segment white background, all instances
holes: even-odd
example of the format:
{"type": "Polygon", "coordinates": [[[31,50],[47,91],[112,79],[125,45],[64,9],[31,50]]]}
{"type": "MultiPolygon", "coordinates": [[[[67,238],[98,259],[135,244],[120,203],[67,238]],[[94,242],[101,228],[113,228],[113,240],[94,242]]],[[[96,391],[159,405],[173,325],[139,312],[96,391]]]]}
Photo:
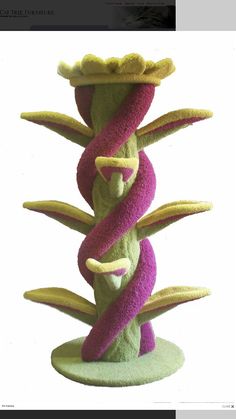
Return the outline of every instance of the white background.
{"type": "Polygon", "coordinates": [[[116,32],[9,33],[0,33],[0,87],[1,129],[0,152],[1,206],[0,230],[1,250],[0,276],[1,344],[0,405],[13,405],[17,408],[54,409],[152,409],[219,408],[235,400],[235,181],[236,33],[170,32],[116,32]],[[159,382],[137,387],[121,388],[88,387],[71,381],[58,374],[50,365],[50,351],[65,341],[88,334],[89,327],[51,308],[26,301],[22,296],[25,290],[50,286],[65,287],[93,301],[92,291],[77,269],[77,252],[83,236],[44,216],[22,209],[22,202],[28,200],[55,199],[65,201],[89,212],[89,208],[79,193],[75,181],[76,167],[82,152],[80,147],[39,126],[20,120],[19,115],[21,111],[51,110],[64,113],[79,119],[73,97],[74,93],[68,82],[56,74],[57,64],[61,59],[71,64],[90,52],[104,57],[121,56],[130,52],[138,52],[148,59],[158,60],[171,56],[178,69],[156,89],[156,96],[143,125],[169,111],[186,107],[206,108],[214,111],[214,118],[194,125],[147,148],[147,153],[154,166],[157,178],[157,193],[149,212],[164,203],[180,199],[210,200],[215,204],[211,212],[189,217],[152,236],[151,240],[157,256],[158,270],[156,290],[173,285],[205,286],[213,289],[210,297],[178,307],[152,322],[157,335],[175,342],[184,350],[186,361],[182,369],[175,374],[159,382]]]}

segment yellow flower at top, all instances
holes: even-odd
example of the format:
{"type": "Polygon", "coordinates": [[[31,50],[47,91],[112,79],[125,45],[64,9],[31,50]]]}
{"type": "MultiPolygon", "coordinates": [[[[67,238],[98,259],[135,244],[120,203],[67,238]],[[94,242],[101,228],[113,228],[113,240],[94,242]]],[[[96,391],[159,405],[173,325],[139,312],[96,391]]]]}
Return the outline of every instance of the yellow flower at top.
{"type": "Polygon", "coordinates": [[[118,83],[148,83],[156,85],[160,84],[161,80],[170,75],[175,69],[174,65],[171,59],[167,58],[157,62],[150,61],[146,61],[138,54],[132,53],[120,58],[112,57],[104,60],[91,54],[85,55],[81,62],[77,62],[72,66],[62,62],[58,65],[58,74],[69,80],[71,85],[75,87],[80,86],[97,84],[118,83]]]}

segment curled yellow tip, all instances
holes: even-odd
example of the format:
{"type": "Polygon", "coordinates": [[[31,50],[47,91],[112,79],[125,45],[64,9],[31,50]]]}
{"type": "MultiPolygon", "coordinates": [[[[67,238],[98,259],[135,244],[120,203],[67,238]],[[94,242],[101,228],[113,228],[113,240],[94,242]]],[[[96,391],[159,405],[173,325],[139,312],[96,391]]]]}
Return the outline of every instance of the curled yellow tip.
{"type": "Polygon", "coordinates": [[[31,209],[32,207],[32,202],[27,201],[23,203],[22,206],[23,208],[27,209],[31,209]]]}
{"type": "Polygon", "coordinates": [[[215,116],[213,115],[215,114],[211,111],[206,111],[206,114],[208,118],[215,116]]]}
{"type": "Polygon", "coordinates": [[[161,290],[156,293],[149,298],[143,307],[141,313],[145,312],[164,308],[173,305],[173,306],[182,303],[202,298],[210,295],[211,293],[210,289],[203,287],[178,286],[177,286],[169,287],[161,290]]]}
{"type": "Polygon", "coordinates": [[[49,288],[43,288],[31,290],[27,291],[23,294],[25,299],[30,300],[34,302],[42,303],[56,307],[60,307],[65,309],[78,311],[90,315],[96,315],[96,310],[95,305],[84,298],[66,289],[62,288],[54,287],[49,288]]]}
{"type": "Polygon", "coordinates": [[[127,258],[122,258],[111,262],[103,263],[96,260],[92,258],[88,258],[86,261],[86,265],[89,270],[94,273],[99,274],[103,274],[103,275],[107,274],[111,274],[119,276],[122,276],[126,274],[130,267],[130,260],[127,258]]]}
{"type": "Polygon", "coordinates": [[[139,228],[150,225],[154,223],[161,222],[166,222],[172,217],[183,217],[187,215],[191,215],[210,210],[213,206],[211,202],[203,201],[190,201],[183,200],[185,201],[177,201],[173,202],[163,205],[149,214],[145,216],[137,223],[137,227],[139,228]]]}

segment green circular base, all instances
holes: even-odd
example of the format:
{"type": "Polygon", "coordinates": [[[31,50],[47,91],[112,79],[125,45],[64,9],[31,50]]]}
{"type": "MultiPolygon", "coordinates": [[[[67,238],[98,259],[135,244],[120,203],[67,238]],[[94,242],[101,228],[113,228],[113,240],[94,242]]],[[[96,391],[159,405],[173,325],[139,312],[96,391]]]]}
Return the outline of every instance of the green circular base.
{"type": "Polygon", "coordinates": [[[81,348],[84,338],[80,338],[66,343],[53,350],[51,358],[53,367],[61,374],[70,379],[87,385],[115,387],[139,385],[156,381],[172,374],[178,370],[184,364],[184,356],[182,350],[172,343],[160,338],[156,339],[157,346],[155,350],[145,355],[127,362],[106,362],[102,361],[92,362],[84,362],[80,357],[81,348]]]}

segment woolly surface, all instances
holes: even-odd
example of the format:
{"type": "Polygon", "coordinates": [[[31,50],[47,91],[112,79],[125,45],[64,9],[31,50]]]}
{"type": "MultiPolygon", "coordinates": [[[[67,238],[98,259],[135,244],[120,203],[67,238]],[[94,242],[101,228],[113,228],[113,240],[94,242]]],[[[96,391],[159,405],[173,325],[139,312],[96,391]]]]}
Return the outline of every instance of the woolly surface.
{"type": "Polygon", "coordinates": [[[88,127],[92,127],[92,123],[90,111],[93,96],[94,92],[94,87],[92,86],[84,86],[82,87],[76,87],[75,90],[75,98],[77,106],[77,108],[81,116],[85,122],[88,126],[88,127]]]}
{"type": "Polygon", "coordinates": [[[138,129],[136,132],[138,139],[138,148],[139,150],[171,134],[196,122],[201,121],[212,116],[212,112],[207,110],[195,109],[182,109],[170,112],[158,118],[147,125],[138,129]]]}
{"type": "Polygon", "coordinates": [[[86,126],[85,126],[75,119],[64,114],[58,113],[59,112],[44,111],[41,111],[37,112],[26,112],[21,114],[21,118],[33,122],[40,124],[49,123],[61,125],[72,129],[88,137],[92,138],[93,134],[92,130],[86,126]]]}
{"type": "Polygon", "coordinates": [[[42,125],[51,130],[63,136],[69,140],[78,144],[82,146],[82,147],[86,147],[92,138],[93,136],[93,130],[82,124],[78,121],[66,115],[60,113],[47,111],[42,111],[40,112],[30,112],[21,114],[21,118],[37,124],[42,125]]]}
{"type": "Polygon", "coordinates": [[[57,309],[64,313],[69,315],[90,325],[94,324],[97,318],[96,308],[95,305],[82,297],[68,290],[61,288],[52,287],[50,288],[44,288],[28,291],[24,293],[24,297],[29,300],[39,303],[45,304],[57,309]]]}
{"type": "MultiPolygon", "coordinates": [[[[95,135],[99,134],[103,129],[109,122],[117,113],[127,97],[136,88],[131,84],[110,84],[109,86],[105,85],[96,85],[95,88],[90,111],[92,120],[93,128],[95,135]]],[[[127,156],[124,155],[120,156],[115,157],[134,157],[133,155],[127,156]]]]}
{"type": "MultiPolygon", "coordinates": [[[[137,266],[140,251],[137,239],[136,230],[129,230],[101,257],[100,262],[110,262],[125,257],[129,258],[131,265],[129,271],[122,277],[119,289],[112,291],[108,285],[105,278],[95,274],[94,288],[98,317],[100,317],[103,313],[121,293],[133,276],[137,266]]],[[[114,117],[118,113],[120,108],[129,94],[133,91],[134,87],[127,85],[110,85],[108,90],[107,86],[100,85],[95,87],[95,93],[93,98],[91,111],[93,123],[93,127],[96,134],[100,133],[103,129],[114,117]]],[[[138,356],[140,344],[140,326],[134,318],[121,332],[116,338],[101,359],[108,361],[125,361],[138,356]]],[[[127,196],[134,181],[134,176],[127,183],[123,184],[123,193],[120,199],[114,199],[114,195],[110,193],[111,184],[105,183],[102,177],[97,173],[93,186],[93,199],[96,222],[98,223],[108,216],[119,203],[127,196]]],[[[133,133],[124,145],[120,147],[116,154],[116,158],[130,160],[130,158],[138,157],[136,137],[133,133]]],[[[110,157],[111,161],[118,161],[114,157],[110,157]]]]}
{"type": "Polygon", "coordinates": [[[24,297],[33,301],[39,302],[47,304],[51,304],[60,306],[64,306],[69,309],[76,310],[94,316],[96,315],[96,309],[95,305],[86,299],[66,289],[62,288],[54,287],[49,288],[42,288],[29,291],[24,293],[24,297]]]}
{"type": "Polygon", "coordinates": [[[82,356],[85,361],[98,360],[105,352],[118,335],[138,313],[151,293],[155,282],[156,274],[155,256],[151,246],[147,239],[141,242],[141,251],[138,266],[132,279],[122,293],[109,307],[98,320],[85,340],[82,350],[82,356]]]}
{"type": "Polygon", "coordinates": [[[151,235],[173,223],[187,216],[200,213],[211,209],[213,205],[209,202],[197,201],[176,201],[171,203],[163,205],[152,212],[148,214],[139,220],[137,224],[138,232],[138,238],[142,239],[151,235]]]}
{"type": "MultiPolygon", "coordinates": [[[[150,294],[155,281],[155,263],[154,258],[150,257],[151,268],[148,272],[145,267],[142,274],[139,264],[133,276],[128,274],[120,294],[108,297],[107,302],[102,292],[97,292],[98,287],[102,287],[101,281],[97,284],[95,294],[96,302],[101,308],[98,312],[99,318],[84,343],[82,353],[84,360],[90,361],[99,359],[105,356],[107,360],[128,360],[138,355],[140,347],[140,331],[135,317],[150,294]],[[146,279],[146,285],[142,284],[142,278],[146,279]],[[116,345],[115,339],[118,339],[118,345],[116,345]]],[[[94,162],[98,156],[111,157],[123,148],[123,153],[119,157],[130,157],[129,152],[130,148],[128,144],[131,136],[143,118],[151,103],[154,93],[154,87],[150,85],[137,86],[130,91],[126,89],[121,91],[127,96],[118,103],[111,91],[110,98],[110,107],[113,111],[108,122],[103,107],[96,107],[96,118],[92,117],[92,121],[99,119],[104,123],[94,129],[98,133],[83,154],[78,166],[78,183],[81,193],[91,206],[92,189],[96,188],[96,168],[94,162]]],[[[103,214],[102,219],[87,236],[81,245],[78,257],[80,271],[86,280],[92,285],[94,276],[87,268],[85,261],[89,258],[100,260],[113,248],[121,249],[118,243],[136,223],[141,215],[147,210],[153,198],[155,191],[155,176],[152,166],[144,152],[139,153],[140,163],[137,177],[121,202],[114,202],[108,213],[103,214]]],[[[93,108],[104,100],[103,94],[105,89],[95,89],[95,97],[92,102],[93,108]]],[[[148,250],[148,257],[145,257],[146,250],[151,246],[146,241],[143,245],[144,254],[140,256],[140,266],[147,265],[147,259],[153,251],[148,250]]],[[[99,202],[106,192],[105,182],[102,187],[101,195],[96,196],[99,202]]],[[[126,243],[126,254],[128,247],[134,249],[134,245],[126,243]]],[[[97,203],[95,199],[93,208],[97,209],[97,203]]],[[[137,263],[138,253],[135,257],[135,266],[137,263]]],[[[117,258],[113,257],[109,261],[117,258]]],[[[134,149],[134,153],[138,152],[134,149]]]]}
{"type": "Polygon", "coordinates": [[[121,58],[111,57],[104,61],[103,59],[92,54],[88,54],[84,56],[81,62],[77,61],[72,67],[63,62],[60,63],[58,67],[58,74],[67,79],[69,79],[72,86],[102,83],[117,83],[121,82],[144,83],[152,83],[158,85],[160,84],[160,80],[171,74],[175,69],[172,60],[168,58],[162,60],[155,63],[152,61],[145,61],[142,56],[136,53],[130,53],[121,58]]]}
{"type": "Polygon", "coordinates": [[[95,161],[96,167],[98,171],[105,181],[110,181],[111,177],[114,172],[118,172],[122,173],[124,182],[125,181],[126,183],[132,175],[136,173],[138,168],[139,162],[138,158],[125,158],[119,157],[121,158],[103,157],[97,157],[95,161]]]}
{"type": "Polygon", "coordinates": [[[49,212],[63,216],[67,216],[74,220],[80,221],[85,223],[89,225],[94,225],[95,221],[93,216],[83,211],[76,207],[61,201],[50,200],[48,201],[41,201],[25,202],[22,207],[32,210],[37,211],[37,210],[45,213],[49,212]]]}
{"type": "Polygon", "coordinates": [[[80,271],[84,278],[92,285],[93,280],[93,276],[87,268],[85,263],[88,258],[99,259],[136,223],[139,218],[147,209],[151,203],[155,192],[155,175],[152,166],[150,162],[143,152],[140,152],[140,164],[138,174],[135,182],[126,198],[105,218],[98,224],[93,229],[87,236],[80,247],[78,258],[80,271]]]}
{"type": "Polygon", "coordinates": [[[84,384],[98,386],[117,387],[139,385],[156,381],[164,378],[176,372],[184,364],[184,356],[182,350],[172,343],[160,338],[156,338],[156,348],[151,352],[128,362],[106,362],[100,361],[91,363],[82,361],[81,356],[81,348],[84,338],[80,338],[61,345],[52,352],[52,364],[57,371],[66,377],[70,379],[84,384]]]}
{"type": "Polygon", "coordinates": [[[86,264],[87,268],[92,272],[99,274],[108,274],[119,275],[119,272],[123,274],[123,275],[129,270],[130,266],[130,262],[128,258],[122,258],[106,263],[101,263],[94,259],[89,258],[88,260],[87,258],[86,264]]]}
{"type": "Polygon", "coordinates": [[[175,69],[174,65],[171,59],[169,57],[157,62],[149,61],[145,61],[141,55],[134,53],[130,53],[121,58],[111,57],[105,60],[92,54],[88,54],[84,56],[81,62],[77,61],[72,67],[62,61],[58,67],[58,74],[67,79],[73,79],[81,76],[84,78],[91,76],[98,76],[102,75],[108,77],[108,84],[109,82],[109,77],[122,75],[127,76],[151,75],[155,77],[159,80],[169,76],[175,69]]]}
{"type": "Polygon", "coordinates": [[[100,171],[106,181],[110,181],[114,173],[120,173],[122,176],[124,182],[127,182],[133,174],[134,172],[134,170],[129,168],[125,168],[110,166],[106,167],[103,167],[100,171]]]}
{"type": "Polygon", "coordinates": [[[71,228],[84,234],[87,234],[95,223],[94,217],[78,208],[61,201],[42,201],[24,202],[23,207],[36,212],[42,213],[71,228]]]}
{"type": "MultiPolygon", "coordinates": [[[[86,255],[90,242],[88,257],[101,260],[101,262],[110,262],[116,259],[109,259],[114,246],[119,257],[135,252],[131,265],[131,273],[126,274],[121,289],[108,302],[105,297],[98,305],[97,296],[101,294],[95,291],[98,319],[90,333],[83,343],[81,354],[86,361],[104,360],[109,361],[137,360],[137,355],[152,351],[155,353],[155,341],[151,325],[147,323],[149,312],[169,309],[168,301],[171,295],[159,295],[151,297],[148,308],[144,312],[145,321],[141,321],[137,316],[151,292],[155,281],[155,260],[151,246],[147,240],[143,240],[139,259],[139,248],[135,224],[150,204],[155,191],[155,176],[151,165],[144,153],[139,152],[140,166],[135,183],[129,181],[129,186],[122,184],[123,199],[115,201],[105,214],[97,214],[94,200],[97,174],[95,164],[95,158],[101,156],[107,159],[117,157],[137,157],[137,139],[135,133],[140,137],[140,147],[145,146],[146,136],[149,144],[161,132],[170,132],[202,119],[204,115],[192,113],[190,109],[168,114],[139,130],[137,128],[150,106],[154,93],[154,84],[172,72],[173,68],[170,60],[158,63],[154,72],[152,63],[145,63],[141,57],[129,56],[118,62],[113,59],[105,63],[100,59],[87,56],[82,62],[78,73],[79,64],[70,70],[64,66],[65,73],[72,71],[68,78],[73,86],[80,80],[82,85],[89,84],[94,80],[100,83],[119,83],[120,94],[116,96],[114,85],[110,84],[110,90],[105,86],[78,88],[75,93],[78,110],[91,129],[64,115],[52,113],[23,114],[22,117],[43,125],[60,133],[69,139],[87,147],[79,163],[77,175],[78,184],[82,195],[95,211],[96,226],[83,242],[79,256],[79,266],[84,278],[92,285],[99,283],[86,265],[86,255]],[[136,232],[132,246],[127,246],[126,253],[119,254],[121,241],[128,243],[132,229],[136,232]],[[99,88],[103,87],[108,91],[114,106],[107,102],[105,96],[97,95],[99,88]],[[134,89],[129,83],[140,83],[146,79],[147,76],[147,84],[137,85],[134,89]],[[134,154],[130,153],[129,140],[134,140],[133,150],[134,154]],[[100,108],[106,117],[99,119],[100,108]],[[120,340],[119,345],[114,346],[120,340]],[[120,100],[123,95],[124,101],[120,100]],[[95,135],[94,140],[90,140],[95,135]]],[[[88,234],[93,225],[88,214],[77,214],[74,207],[69,209],[64,206],[58,213],[45,208],[37,209],[73,228],[88,234]],[[88,217],[90,221],[87,226],[85,219],[88,217]]],[[[158,223],[166,223],[180,216],[180,213],[168,217],[166,207],[164,213],[160,216],[155,212],[144,218],[144,223],[140,228],[155,228],[158,223]]],[[[75,304],[74,297],[69,298],[73,306],[55,305],[53,301],[59,297],[54,295],[51,301],[51,295],[42,301],[38,297],[34,301],[43,302],[59,309],[71,315],[75,304]]],[[[76,307],[75,316],[86,316],[85,322],[94,324],[95,316],[81,311],[76,307]]],[[[178,295],[173,301],[174,306],[183,300],[178,295]]],[[[77,302],[80,310],[84,304],[77,302]]],[[[121,196],[111,194],[114,199],[121,196]]],[[[182,217],[190,213],[181,212],[182,217]]],[[[107,185],[103,186],[107,193],[107,185]]]]}
{"type": "Polygon", "coordinates": [[[97,169],[104,167],[111,167],[124,168],[128,168],[137,169],[138,167],[138,163],[139,163],[137,158],[124,158],[118,157],[120,158],[106,157],[97,157],[95,162],[97,169]]]}
{"type": "Polygon", "coordinates": [[[135,88],[128,96],[117,113],[107,125],[103,128],[101,132],[97,134],[93,140],[86,148],[80,159],[77,171],[77,177],[79,189],[85,200],[93,207],[92,194],[92,189],[96,174],[95,159],[100,156],[109,157],[114,156],[121,146],[126,143],[143,119],[151,104],[154,94],[154,85],[140,85],[135,88]]]}
{"type": "Polygon", "coordinates": [[[210,289],[201,287],[179,286],[175,286],[173,287],[169,287],[161,290],[152,295],[146,302],[138,316],[139,322],[141,324],[145,323],[150,320],[181,304],[208,296],[211,294],[210,289]]]}
{"type": "Polygon", "coordinates": [[[148,322],[141,325],[141,335],[140,350],[139,355],[141,356],[145,354],[154,350],[156,346],[154,332],[152,326],[150,322],[148,322]]]}
{"type": "Polygon", "coordinates": [[[185,128],[190,125],[182,125],[177,127],[176,127],[169,130],[148,133],[140,136],[137,135],[137,133],[136,132],[138,142],[137,141],[137,146],[138,150],[141,150],[150,145],[172,134],[173,134],[183,128],[185,128]]]}
{"type": "Polygon", "coordinates": [[[182,125],[191,124],[210,117],[212,116],[212,112],[207,110],[197,109],[178,109],[180,110],[173,111],[163,115],[145,126],[138,129],[136,134],[139,136],[158,130],[163,130],[173,128],[178,125],[182,125]]]}
{"type": "Polygon", "coordinates": [[[145,216],[138,222],[137,227],[142,227],[150,225],[161,221],[165,221],[172,217],[177,216],[183,216],[206,211],[212,209],[212,204],[208,202],[202,201],[175,201],[170,203],[169,203],[162,206],[150,213],[145,216]]]}

